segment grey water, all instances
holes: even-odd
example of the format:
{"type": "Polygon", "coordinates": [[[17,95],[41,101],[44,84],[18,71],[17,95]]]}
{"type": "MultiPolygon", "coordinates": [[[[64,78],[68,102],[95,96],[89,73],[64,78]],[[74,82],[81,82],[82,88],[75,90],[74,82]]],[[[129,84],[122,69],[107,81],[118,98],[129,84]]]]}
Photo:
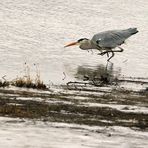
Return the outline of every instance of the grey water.
{"type": "Polygon", "coordinates": [[[122,46],[125,49],[123,53],[117,53],[113,59],[111,60],[113,64],[112,68],[112,72],[121,76],[147,78],[148,76],[148,41],[147,43],[148,35],[148,1],[144,0],[102,0],[56,0],[58,1],[52,0],[1,0],[0,5],[0,77],[6,76],[4,77],[10,80],[24,74],[24,64],[29,65],[31,74],[34,75],[36,72],[36,68],[33,64],[38,64],[40,72],[41,78],[46,84],[51,82],[58,84],[65,83],[76,79],[75,77],[80,69],[88,69],[94,71],[100,67],[106,66],[107,57],[98,55],[96,51],[92,52],[83,51],[77,47],[64,48],[64,45],[72,41],[76,41],[80,38],[85,37],[91,39],[94,34],[103,31],[113,29],[124,29],[132,27],[137,27],[140,32],[127,40],[126,44],[122,46]]]}

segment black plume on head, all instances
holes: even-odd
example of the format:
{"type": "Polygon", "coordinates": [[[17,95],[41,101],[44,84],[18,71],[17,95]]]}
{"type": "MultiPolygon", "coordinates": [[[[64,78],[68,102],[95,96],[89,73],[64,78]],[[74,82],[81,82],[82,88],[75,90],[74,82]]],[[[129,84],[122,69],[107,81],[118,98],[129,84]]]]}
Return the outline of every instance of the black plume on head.
{"type": "Polygon", "coordinates": [[[80,42],[84,40],[89,40],[86,38],[82,38],[80,39],[76,42],[80,42]]]}

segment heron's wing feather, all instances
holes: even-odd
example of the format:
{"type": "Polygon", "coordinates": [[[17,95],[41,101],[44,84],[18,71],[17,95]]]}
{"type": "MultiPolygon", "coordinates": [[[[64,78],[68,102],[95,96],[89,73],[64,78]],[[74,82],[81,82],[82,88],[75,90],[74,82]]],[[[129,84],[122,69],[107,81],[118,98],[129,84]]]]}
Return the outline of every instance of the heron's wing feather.
{"type": "MultiPolygon", "coordinates": [[[[101,47],[102,48],[114,48],[124,43],[124,41],[132,35],[138,32],[134,32],[134,30],[132,30],[136,28],[129,28],[130,29],[122,30],[114,30],[102,32],[95,35],[94,35],[92,39],[93,43],[94,43],[101,47]]],[[[136,29],[135,31],[137,31],[136,29]]]]}
{"type": "Polygon", "coordinates": [[[103,32],[95,35],[94,36],[92,39],[93,42],[97,42],[95,43],[98,44],[100,47],[105,48],[113,48],[117,47],[117,46],[122,44],[125,40],[126,38],[123,36],[121,36],[122,34],[118,32],[112,31],[105,31],[107,32],[103,32]]]}

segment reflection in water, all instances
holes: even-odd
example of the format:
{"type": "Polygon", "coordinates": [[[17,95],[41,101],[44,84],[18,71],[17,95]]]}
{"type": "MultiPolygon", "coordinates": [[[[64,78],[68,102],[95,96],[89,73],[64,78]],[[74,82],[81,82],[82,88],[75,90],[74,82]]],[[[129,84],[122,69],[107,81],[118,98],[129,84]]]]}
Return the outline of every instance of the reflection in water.
{"type": "Polygon", "coordinates": [[[108,63],[106,65],[102,65],[102,64],[97,66],[97,67],[81,66],[78,67],[77,72],[75,75],[75,77],[79,80],[87,81],[91,82],[95,85],[100,85],[98,86],[106,85],[110,85],[117,84],[117,81],[121,71],[121,69],[119,69],[115,71],[113,67],[113,63],[106,62],[108,63]]]}
{"type": "Polygon", "coordinates": [[[95,67],[91,67],[87,65],[88,66],[84,65],[80,66],[77,68],[77,72],[75,75],[75,79],[76,77],[78,81],[74,82],[70,82],[67,84],[74,84],[75,86],[82,85],[86,86],[87,84],[95,86],[100,86],[98,87],[105,86],[118,85],[118,86],[127,88],[131,88],[137,90],[146,90],[147,92],[148,84],[148,80],[147,78],[129,77],[125,77],[121,75],[121,68],[114,68],[114,67],[113,63],[108,62],[106,65],[101,64],[95,67]]]}

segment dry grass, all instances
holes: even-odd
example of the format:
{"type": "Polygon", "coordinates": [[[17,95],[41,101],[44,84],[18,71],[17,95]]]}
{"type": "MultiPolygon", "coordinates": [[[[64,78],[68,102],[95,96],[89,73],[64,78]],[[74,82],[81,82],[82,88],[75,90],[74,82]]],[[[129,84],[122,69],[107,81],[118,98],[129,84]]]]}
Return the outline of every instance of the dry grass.
{"type": "Polygon", "coordinates": [[[2,88],[7,87],[11,84],[10,83],[9,81],[4,81],[0,80],[0,87],[4,87],[2,88]]]}
{"type": "Polygon", "coordinates": [[[42,82],[44,81],[38,80],[39,81],[35,81],[31,78],[25,77],[21,77],[17,78],[17,79],[13,81],[12,85],[18,87],[32,88],[41,89],[47,89],[47,86],[42,82]]]}
{"type": "Polygon", "coordinates": [[[33,65],[36,66],[36,76],[32,77],[34,76],[31,76],[30,72],[30,68],[26,63],[25,66],[26,64],[25,69],[25,73],[22,77],[18,77],[14,80],[12,81],[12,85],[16,86],[17,87],[33,88],[40,89],[47,89],[47,87],[43,82],[40,77],[40,73],[39,66],[35,64],[33,65]]]}
{"type": "Polygon", "coordinates": [[[13,85],[11,86],[21,87],[28,88],[41,89],[43,90],[48,89],[46,85],[43,82],[40,77],[40,73],[39,66],[35,64],[34,65],[36,69],[36,73],[35,76],[31,76],[30,69],[30,68],[25,62],[24,70],[24,74],[11,81],[8,81],[4,78],[7,76],[3,76],[1,81],[0,79],[0,87],[7,87],[13,85]]]}
{"type": "Polygon", "coordinates": [[[10,85],[10,82],[5,79],[6,75],[2,77],[2,80],[0,80],[0,87],[4,87],[2,88],[7,87],[10,85]]]}

